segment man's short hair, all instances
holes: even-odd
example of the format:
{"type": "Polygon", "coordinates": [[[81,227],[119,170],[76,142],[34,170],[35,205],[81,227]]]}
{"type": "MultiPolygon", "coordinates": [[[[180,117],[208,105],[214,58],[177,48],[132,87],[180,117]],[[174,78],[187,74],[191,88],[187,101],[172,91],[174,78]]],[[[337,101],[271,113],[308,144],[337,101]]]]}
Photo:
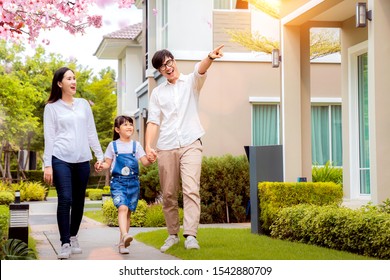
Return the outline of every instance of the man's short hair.
{"type": "Polygon", "coordinates": [[[153,67],[157,70],[162,66],[166,57],[173,59],[174,59],[174,57],[171,52],[166,49],[162,49],[164,50],[160,50],[155,53],[152,59],[152,63],[153,67]]]}

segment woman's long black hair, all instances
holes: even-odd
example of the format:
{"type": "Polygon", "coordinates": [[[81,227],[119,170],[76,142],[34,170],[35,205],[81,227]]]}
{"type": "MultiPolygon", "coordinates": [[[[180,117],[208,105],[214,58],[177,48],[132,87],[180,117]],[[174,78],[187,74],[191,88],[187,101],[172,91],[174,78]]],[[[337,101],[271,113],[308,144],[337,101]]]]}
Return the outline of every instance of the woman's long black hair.
{"type": "Polygon", "coordinates": [[[126,122],[130,122],[128,123],[134,124],[132,118],[128,116],[120,115],[115,118],[114,124],[113,139],[114,141],[120,138],[120,134],[115,131],[115,128],[117,128],[119,129],[121,125],[125,123],[126,122]]]}
{"type": "Polygon", "coordinates": [[[48,103],[53,103],[62,98],[62,91],[58,84],[58,82],[60,82],[63,80],[64,76],[65,73],[70,70],[71,71],[74,73],[75,72],[71,69],[67,67],[62,67],[56,71],[53,77],[51,91],[49,98],[47,102],[48,103]]]}

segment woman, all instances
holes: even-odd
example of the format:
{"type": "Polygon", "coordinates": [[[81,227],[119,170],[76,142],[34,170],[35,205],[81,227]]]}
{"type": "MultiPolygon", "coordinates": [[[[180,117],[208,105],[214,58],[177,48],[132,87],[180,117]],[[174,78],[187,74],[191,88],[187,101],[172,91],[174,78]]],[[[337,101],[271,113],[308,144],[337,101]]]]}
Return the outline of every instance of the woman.
{"type": "Polygon", "coordinates": [[[98,161],[98,167],[103,159],[103,153],[98,138],[91,108],[85,99],[73,97],[76,93],[76,78],[74,72],[65,66],[55,72],[52,82],[52,89],[44,111],[44,136],[45,140],[44,163],[44,179],[46,183],[55,185],[58,194],[57,221],[60,233],[61,249],[58,255],[58,259],[68,259],[72,253],[77,254],[82,253],[77,237],[83,214],[86,189],[90,172],[90,166],[89,162],[92,158],[91,148],[98,161]]]}

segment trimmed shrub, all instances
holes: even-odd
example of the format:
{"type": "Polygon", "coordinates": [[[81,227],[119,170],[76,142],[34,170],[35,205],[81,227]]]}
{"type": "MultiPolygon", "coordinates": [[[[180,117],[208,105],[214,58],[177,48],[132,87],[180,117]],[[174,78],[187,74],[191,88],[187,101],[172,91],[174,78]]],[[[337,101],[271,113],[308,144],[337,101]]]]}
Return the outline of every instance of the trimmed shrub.
{"type": "Polygon", "coordinates": [[[324,247],[363,255],[383,259],[390,259],[390,215],[373,208],[367,210],[366,207],[356,210],[351,209],[334,205],[320,206],[302,204],[295,206],[282,209],[277,215],[277,217],[270,228],[272,237],[316,245],[324,247]]]}
{"type": "Polygon", "coordinates": [[[90,200],[102,200],[103,190],[101,189],[89,189],[88,196],[90,200]]]}
{"type": "Polygon", "coordinates": [[[325,205],[331,204],[340,205],[342,201],[343,194],[342,187],[332,182],[320,183],[314,183],[310,182],[304,183],[294,183],[272,182],[263,182],[258,185],[259,190],[260,212],[260,223],[262,228],[266,234],[269,234],[269,228],[275,219],[278,213],[282,208],[302,204],[325,205]]]}

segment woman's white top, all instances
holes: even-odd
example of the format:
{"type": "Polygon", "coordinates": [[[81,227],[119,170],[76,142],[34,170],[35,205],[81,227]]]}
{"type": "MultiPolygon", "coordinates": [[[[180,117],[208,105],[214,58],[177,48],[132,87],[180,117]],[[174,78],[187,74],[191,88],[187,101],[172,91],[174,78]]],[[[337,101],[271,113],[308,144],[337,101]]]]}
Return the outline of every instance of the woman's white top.
{"type": "Polygon", "coordinates": [[[88,161],[92,159],[91,149],[93,150],[96,157],[99,161],[103,161],[103,153],[98,139],[93,114],[90,105],[87,100],[80,98],[74,98],[73,104],[68,104],[61,99],[53,103],[49,103],[45,106],[44,113],[44,137],[45,141],[44,162],[45,167],[52,165],[52,156],[69,163],[76,163],[88,161]]]}

